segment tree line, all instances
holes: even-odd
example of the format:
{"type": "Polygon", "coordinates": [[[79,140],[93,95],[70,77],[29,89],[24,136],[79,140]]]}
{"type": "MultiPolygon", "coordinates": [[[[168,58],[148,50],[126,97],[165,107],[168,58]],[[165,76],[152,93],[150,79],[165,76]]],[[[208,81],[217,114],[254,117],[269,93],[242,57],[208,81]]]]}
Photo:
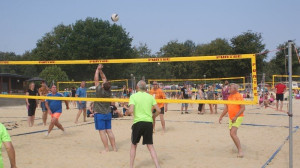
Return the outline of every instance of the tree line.
{"type": "MultiPolygon", "coordinates": [[[[257,65],[258,81],[260,81],[262,72],[266,74],[266,81],[272,81],[272,74],[287,74],[287,63],[286,59],[287,51],[287,42],[278,45],[278,50],[273,58],[267,61],[267,55],[268,51],[265,47],[261,33],[249,31],[240,34],[229,39],[222,38],[218,38],[208,43],[198,44],[190,40],[182,42],[175,40],[169,42],[161,47],[159,52],[153,54],[146,44],[141,44],[137,46],[132,46],[133,37],[121,26],[96,18],[87,18],[84,20],[78,20],[74,24],[66,25],[61,24],[56,26],[52,31],[47,33],[37,41],[36,47],[32,51],[27,51],[21,55],[17,55],[12,52],[0,52],[0,61],[4,61],[13,60],[17,61],[28,60],[81,60],[114,59],[144,58],[155,57],[180,57],[234,54],[244,54],[257,53],[256,59],[257,65]]],[[[226,77],[249,76],[251,72],[251,68],[250,59],[241,60],[203,61],[191,62],[151,63],[125,64],[105,64],[105,72],[109,79],[129,79],[131,74],[135,75],[136,79],[144,79],[159,78],[166,79],[203,78],[203,74],[207,78],[226,77]]],[[[45,79],[48,83],[52,81],[71,81],[92,80],[96,65],[9,65],[0,67],[0,73],[14,73],[30,77],[38,76],[45,79]]],[[[293,74],[300,74],[300,68],[295,49],[293,49],[293,74]]]]}

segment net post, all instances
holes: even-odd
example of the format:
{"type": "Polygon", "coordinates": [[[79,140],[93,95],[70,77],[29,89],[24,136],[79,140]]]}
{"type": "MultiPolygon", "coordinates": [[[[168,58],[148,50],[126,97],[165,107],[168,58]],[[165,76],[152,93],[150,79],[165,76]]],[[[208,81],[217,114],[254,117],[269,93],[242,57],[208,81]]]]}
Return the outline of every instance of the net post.
{"type": "Polygon", "coordinates": [[[274,90],[275,86],[275,80],[274,82],[275,78],[275,75],[272,75],[272,83],[273,87],[272,87],[274,90]]]}
{"type": "Polygon", "coordinates": [[[256,103],[258,102],[257,86],[257,79],[256,64],[256,58],[254,54],[253,54],[251,58],[251,62],[252,76],[252,88],[254,97],[253,98],[253,102],[256,103]]]}
{"type": "Polygon", "coordinates": [[[288,42],[288,66],[289,84],[289,110],[288,114],[289,116],[289,168],[292,168],[293,166],[293,130],[292,119],[293,115],[292,110],[292,45],[293,43],[290,39],[288,42]]]}

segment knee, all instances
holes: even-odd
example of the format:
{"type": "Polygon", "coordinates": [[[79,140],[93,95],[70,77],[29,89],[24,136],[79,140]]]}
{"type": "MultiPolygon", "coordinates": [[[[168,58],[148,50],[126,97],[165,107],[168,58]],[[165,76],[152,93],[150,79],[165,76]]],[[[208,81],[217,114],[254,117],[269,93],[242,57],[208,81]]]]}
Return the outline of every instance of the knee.
{"type": "Polygon", "coordinates": [[[51,123],[54,124],[58,121],[57,120],[55,117],[51,119],[51,123]]]}
{"type": "Polygon", "coordinates": [[[235,137],[236,135],[237,134],[233,131],[230,131],[230,135],[231,137],[235,137]]]}
{"type": "Polygon", "coordinates": [[[112,130],[108,129],[110,130],[106,129],[105,131],[107,134],[111,134],[112,132],[112,130]]]}
{"type": "Polygon", "coordinates": [[[153,149],[153,145],[151,144],[147,144],[147,146],[148,150],[149,150],[153,149]]]}

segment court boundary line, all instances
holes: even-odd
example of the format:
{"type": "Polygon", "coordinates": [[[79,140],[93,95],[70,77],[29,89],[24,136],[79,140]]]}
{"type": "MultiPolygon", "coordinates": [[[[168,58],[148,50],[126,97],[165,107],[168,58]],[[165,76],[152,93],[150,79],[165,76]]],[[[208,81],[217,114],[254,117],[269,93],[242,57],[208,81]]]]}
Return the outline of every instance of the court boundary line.
{"type": "MultiPolygon", "coordinates": [[[[241,125],[247,126],[262,127],[280,128],[289,128],[288,126],[284,126],[270,125],[256,124],[252,124],[242,123],[241,125]]],[[[184,122],[188,123],[205,124],[215,124],[215,122],[209,121],[197,121],[189,120],[185,121],[173,120],[166,120],[164,121],[173,122],[184,122]]],[[[13,135],[10,136],[12,137],[24,135],[27,135],[39,133],[48,131],[48,129],[43,129],[45,130],[41,130],[29,132],[21,133],[13,135]]],[[[71,128],[81,126],[92,124],[94,123],[94,121],[86,123],[77,125],[76,125],[64,127],[65,128],[71,128]]],[[[133,120],[131,119],[121,119],[123,118],[117,119],[116,118],[112,120],[133,120]]],[[[292,128],[298,129],[299,127],[300,126],[296,126],[292,128]]],[[[54,128],[53,130],[58,130],[58,128],[54,128]]],[[[159,121],[161,120],[157,120],[155,121],[159,121]]],[[[228,124],[227,122],[226,124],[228,124]]]]}
{"type": "MultiPolygon", "coordinates": [[[[290,137],[290,135],[286,137],[284,141],[277,149],[265,163],[261,168],[264,168],[268,166],[272,161],[275,157],[280,151],[282,148],[286,143],[289,139],[290,137]]],[[[294,126],[295,130],[293,131],[293,135],[299,128],[299,126],[296,126],[295,128],[294,126]]]]}

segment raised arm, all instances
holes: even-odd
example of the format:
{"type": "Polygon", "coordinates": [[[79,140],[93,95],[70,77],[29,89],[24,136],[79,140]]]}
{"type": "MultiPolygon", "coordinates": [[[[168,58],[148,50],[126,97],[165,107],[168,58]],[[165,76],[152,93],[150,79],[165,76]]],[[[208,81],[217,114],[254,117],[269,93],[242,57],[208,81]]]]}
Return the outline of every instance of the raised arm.
{"type": "Polygon", "coordinates": [[[107,79],[105,75],[102,70],[103,69],[103,65],[101,64],[99,64],[95,72],[94,80],[96,88],[99,84],[99,73],[101,77],[101,78],[103,82],[103,83],[107,82],[107,79]]]}
{"type": "Polygon", "coordinates": [[[100,66],[103,64],[99,64],[97,68],[96,69],[94,77],[94,81],[96,88],[99,84],[99,71],[102,67],[100,66]]]}
{"type": "Polygon", "coordinates": [[[102,67],[99,72],[103,83],[102,84],[107,82],[107,79],[103,71],[102,72],[103,64],[102,67]]]}

